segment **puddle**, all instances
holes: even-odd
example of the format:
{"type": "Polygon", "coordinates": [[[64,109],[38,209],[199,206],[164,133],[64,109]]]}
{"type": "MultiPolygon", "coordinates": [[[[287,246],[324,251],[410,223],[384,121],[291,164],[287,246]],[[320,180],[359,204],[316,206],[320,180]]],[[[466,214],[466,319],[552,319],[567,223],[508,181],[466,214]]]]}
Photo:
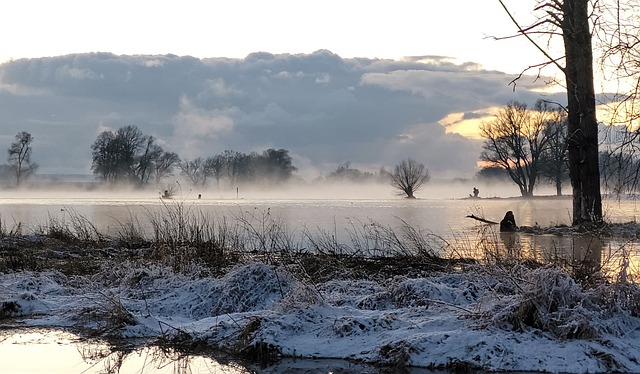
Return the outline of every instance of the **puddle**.
{"type": "MultiPolygon", "coordinates": [[[[377,374],[383,372],[389,374],[390,370],[381,370],[371,366],[357,364],[343,360],[319,359],[314,360],[310,359],[301,360],[287,359],[266,368],[248,367],[235,363],[222,363],[214,358],[200,355],[191,355],[169,349],[165,349],[155,346],[142,347],[124,351],[118,350],[103,342],[85,339],[72,333],[56,330],[34,329],[8,329],[0,332],[0,373],[5,374],[45,373],[50,374],[96,374],[100,373],[137,374],[187,373],[192,374],[216,373],[233,374],[258,373],[262,374],[305,373],[377,374]]],[[[408,368],[401,372],[409,374],[447,374],[449,371],[436,371],[420,368],[408,368]]]]}
{"type": "Polygon", "coordinates": [[[86,373],[86,374],[99,373],[141,374],[146,373],[227,373],[232,374],[251,373],[251,371],[238,365],[220,363],[209,357],[190,355],[157,347],[146,347],[125,351],[115,351],[107,344],[95,341],[90,341],[73,334],[60,331],[38,330],[6,331],[0,334],[0,373],[7,374],[43,373],[53,374],[86,373]]]}

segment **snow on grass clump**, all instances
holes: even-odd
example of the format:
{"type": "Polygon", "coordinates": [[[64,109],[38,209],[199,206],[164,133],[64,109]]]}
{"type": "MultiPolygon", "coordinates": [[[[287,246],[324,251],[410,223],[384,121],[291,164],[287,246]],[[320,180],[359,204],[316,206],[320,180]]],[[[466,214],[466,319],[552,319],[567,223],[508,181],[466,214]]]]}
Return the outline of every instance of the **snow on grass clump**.
{"type": "Polygon", "coordinates": [[[638,287],[631,283],[608,284],[587,288],[558,268],[515,266],[511,268],[472,266],[463,271],[372,279],[344,279],[313,283],[289,271],[287,267],[255,262],[237,265],[216,278],[204,270],[190,274],[175,273],[172,267],[123,263],[106,265],[100,273],[90,276],[69,276],[54,272],[21,272],[0,274],[0,317],[6,322],[16,318],[29,325],[80,328],[105,337],[161,339],[175,344],[199,342],[268,364],[281,357],[349,359],[386,365],[524,371],[579,372],[640,371],[640,321],[638,317],[638,287]]]}
{"type": "Polygon", "coordinates": [[[517,266],[511,273],[496,277],[497,283],[492,285],[490,294],[494,301],[487,304],[492,308],[484,310],[484,317],[488,319],[492,325],[502,329],[520,332],[533,329],[552,334],[557,339],[598,339],[609,334],[616,336],[624,335],[628,327],[629,318],[637,315],[637,307],[629,308],[629,303],[625,304],[615,299],[630,300],[621,293],[634,292],[628,296],[638,295],[638,287],[628,287],[623,290],[617,285],[601,285],[591,289],[585,289],[564,271],[552,266],[533,269],[517,266]]]}

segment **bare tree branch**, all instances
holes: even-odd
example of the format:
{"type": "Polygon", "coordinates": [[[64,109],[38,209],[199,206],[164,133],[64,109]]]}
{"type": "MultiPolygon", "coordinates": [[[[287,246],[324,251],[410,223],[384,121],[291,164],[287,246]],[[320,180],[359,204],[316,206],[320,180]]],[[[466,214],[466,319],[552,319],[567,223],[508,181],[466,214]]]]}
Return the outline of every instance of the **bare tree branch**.
{"type": "Polygon", "coordinates": [[[521,34],[525,37],[553,64],[560,70],[565,73],[565,68],[557,63],[558,59],[555,59],[550,56],[547,51],[535,42],[528,33],[524,30],[513,16],[502,0],[498,0],[501,5],[509,17],[516,26],[521,34]]]}

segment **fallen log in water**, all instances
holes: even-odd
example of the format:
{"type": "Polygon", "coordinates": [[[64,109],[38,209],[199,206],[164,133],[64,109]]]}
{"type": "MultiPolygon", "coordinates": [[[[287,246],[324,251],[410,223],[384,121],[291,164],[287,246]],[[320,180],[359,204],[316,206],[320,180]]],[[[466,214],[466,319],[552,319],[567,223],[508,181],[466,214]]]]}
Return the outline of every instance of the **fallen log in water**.
{"type": "Polygon", "coordinates": [[[465,216],[468,218],[470,218],[483,222],[483,223],[492,224],[500,224],[497,222],[492,221],[479,217],[478,217],[473,214],[465,216]]]}

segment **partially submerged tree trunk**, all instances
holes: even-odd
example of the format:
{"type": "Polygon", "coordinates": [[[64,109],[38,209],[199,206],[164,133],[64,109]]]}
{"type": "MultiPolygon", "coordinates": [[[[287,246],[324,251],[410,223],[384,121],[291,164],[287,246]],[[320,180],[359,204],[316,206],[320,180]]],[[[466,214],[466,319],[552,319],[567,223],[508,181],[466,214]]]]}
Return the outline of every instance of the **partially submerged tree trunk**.
{"type": "Polygon", "coordinates": [[[515,217],[512,211],[507,211],[503,219],[499,223],[480,217],[476,216],[473,214],[467,216],[467,218],[471,218],[487,224],[499,224],[500,232],[514,232],[518,230],[518,227],[515,220],[515,217]]]}
{"type": "Polygon", "coordinates": [[[562,174],[561,176],[559,172],[556,178],[555,184],[556,188],[556,195],[558,196],[562,196],[562,174]]]}
{"type": "Polygon", "coordinates": [[[602,222],[602,211],[600,187],[600,178],[598,158],[598,130],[595,105],[595,94],[593,76],[593,66],[592,45],[589,24],[588,0],[565,0],[562,7],[563,15],[562,26],[566,58],[565,74],[566,78],[568,103],[568,146],[570,177],[573,190],[573,226],[588,223],[598,224],[602,222]]]}
{"type": "MultiPolygon", "coordinates": [[[[536,10],[544,10],[546,19],[526,28],[520,27],[502,0],[498,0],[514,22],[521,33],[545,55],[548,65],[555,65],[564,72],[566,81],[568,102],[568,132],[567,137],[568,145],[570,177],[573,193],[573,225],[596,224],[602,223],[602,206],[600,190],[600,178],[598,158],[598,129],[596,117],[595,96],[593,72],[593,53],[590,27],[589,0],[556,0],[549,2],[540,2],[536,10]],[[541,33],[538,27],[549,24],[561,28],[564,44],[566,67],[559,66],[559,59],[551,57],[544,48],[540,46],[531,38],[530,34],[541,33]]],[[[554,29],[546,32],[550,35],[555,35],[554,29]]]]}
{"type": "Polygon", "coordinates": [[[500,225],[500,232],[513,232],[517,231],[518,228],[515,219],[515,217],[512,211],[507,211],[503,219],[501,220],[500,225]]]}

